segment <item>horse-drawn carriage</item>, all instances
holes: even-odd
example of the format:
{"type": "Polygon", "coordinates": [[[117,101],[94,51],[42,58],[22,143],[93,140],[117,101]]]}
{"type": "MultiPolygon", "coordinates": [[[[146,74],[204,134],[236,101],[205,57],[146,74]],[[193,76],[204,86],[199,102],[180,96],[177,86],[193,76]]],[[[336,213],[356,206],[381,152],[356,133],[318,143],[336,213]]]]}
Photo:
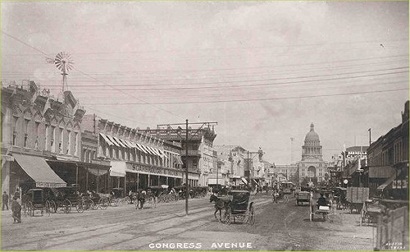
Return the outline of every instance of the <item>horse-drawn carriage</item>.
{"type": "Polygon", "coordinates": [[[372,200],[366,200],[363,204],[363,206],[361,212],[360,225],[364,224],[365,223],[369,224],[373,223],[373,224],[377,222],[377,220],[378,216],[382,214],[385,210],[385,206],[381,205],[378,201],[372,200]]]}
{"type": "Polygon", "coordinates": [[[44,194],[44,190],[41,188],[35,188],[33,189],[29,189],[24,195],[22,201],[24,213],[29,215],[30,216],[34,216],[36,210],[40,210],[41,215],[43,215],[45,211],[49,216],[52,210],[51,205],[49,200],[47,200],[44,194]]]}
{"type": "Polygon", "coordinates": [[[214,201],[216,210],[214,214],[215,218],[219,219],[216,214],[219,210],[220,214],[219,221],[229,224],[238,220],[251,225],[255,224],[255,216],[253,203],[250,199],[250,192],[246,190],[232,190],[228,192],[228,195],[219,197],[211,194],[210,202],[214,201]],[[225,211],[222,219],[221,212],[224,208],[225,211]]]}
{"type": "Polygon", "coordinates": [[[296,199],[296,205],[298,205],[298,206],[304,203],[308,203],[309,205],[310,199],[311,194],[309,188],[302,187],[300,190],[295,193],[296,199]]]}
{"type": "MultiPolygon", "coordinates": [[[[315,215],[321,215],[323,220],[325,221],[328,217],[328,216],[331,212],[331,203],[332,202],[328,201],[325,203],[321,202],[320,198],[319,197],[318,198],[319,194],[317,193],[310,192],[310,198],[309,217],[310,221],[314,220],[315,215]]],[[[320,195],[323,196],[322,192],[320,195]]]]}

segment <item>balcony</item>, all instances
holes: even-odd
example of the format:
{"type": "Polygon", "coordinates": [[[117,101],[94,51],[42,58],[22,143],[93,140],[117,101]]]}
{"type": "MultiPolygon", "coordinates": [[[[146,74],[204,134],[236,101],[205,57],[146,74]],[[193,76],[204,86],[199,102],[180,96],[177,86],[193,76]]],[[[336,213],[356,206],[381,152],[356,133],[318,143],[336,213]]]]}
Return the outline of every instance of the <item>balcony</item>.
{"type": "MultiPolygon", "coordinates": [[[[201,151],[199,150],[188,150],[188,156],[192,156],[201,157],[201,151]]],[[[181,156],[186,156],[186,150],[182,150],[181,152],[181,156]]]]}

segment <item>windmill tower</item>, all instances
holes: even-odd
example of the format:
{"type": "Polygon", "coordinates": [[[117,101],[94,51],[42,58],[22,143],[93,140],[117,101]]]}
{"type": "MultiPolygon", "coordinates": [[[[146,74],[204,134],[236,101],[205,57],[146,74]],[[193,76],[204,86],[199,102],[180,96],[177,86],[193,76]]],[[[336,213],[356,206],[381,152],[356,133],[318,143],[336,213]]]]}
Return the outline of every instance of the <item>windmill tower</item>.
{"type": "Polygon", "coordinates": [[[74,62],[72,61],[70,56],[69,54],[64,52],[61,52],[57,54],[54,60],[54,63],[58,70],[59,69],[61,72],[62,77],[63,75],[62,84],[62,92],[64,95],[64,92],[68,90],[67,77],[68,73],[73,67],[74,62]]]}

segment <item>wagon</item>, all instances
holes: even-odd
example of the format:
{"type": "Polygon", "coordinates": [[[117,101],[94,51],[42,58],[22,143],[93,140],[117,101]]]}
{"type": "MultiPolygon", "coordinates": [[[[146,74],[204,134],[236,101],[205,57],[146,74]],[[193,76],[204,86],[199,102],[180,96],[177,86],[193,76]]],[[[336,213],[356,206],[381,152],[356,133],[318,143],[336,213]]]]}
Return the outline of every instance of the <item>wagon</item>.
{"type": "Polygon", "coordinates": [[[372,200],[366,200],[363,204],[363,206],[361,212],[360,225],[364,224],[365,223],[369,224],[373,223],[373,224],[377,222],[378,215],[381,215],[383,212],[385,207],[377,202],[372,200]]]}
{"type": "Polygon", "coordinates": [[[59,209],[65,213],[70,213],[73,207],[74,208],[75,208],[77,212],[81,213],[84,212],[84,203],[82,199],[78,193],[77,192],[76,187],[61,187],[63,188],[58,188],[54,189],[56,196],[56,210],[59,209]]]}
{"type": "Polygon", "coordinates": [[[348,187],[347,190],[346,199],[348,203],[348,207],[349,207],[351,214],[354,211],[358,212],[356,213],[361,213],[362,207],[365,201],[369,199],[369,188],[363,187],[348,187]]]}
{"type": "Polygon", "coordinates": [[[306,191],[300,191],[295,194],[296,198],[296,205],[300,205],[304,203],[308,203],[309,205],[310,199],[310,192],[306,191]]]}
{"type": "Polygon", "coordinates": [[[250,192],[246,190],[231,190],[228,194],[230,198],[228,205],[226,209],[224,218],[226,223],[229,224],[238,220],[251,225],[255,224],[255,216],[253,203],[250,199],[250,192]]]}
{"type": "Polygon", "coordinates": [[[318,197],[319,199],[318,194],[314,194],[312,191],[310,194],[310,198],[309,217],[310,221],[313,221],[315,217],[315,215],[321,215],[323,220],[326,220],[331,212],[331,204],[329,203],[328,205],[324,206],[318,206],[317,203],[318,197]]]}
{"type": "Polygon", "coordinates": [[[51,206],[50,201],[47,200],[44,195],[44,190],[40,188],[37,188],[33,189],[29,189],[25,195],[24,196],[23,200],[23,204],[25,211],[26,212],[27,212],[29,216],[34,216],[36,210],[37,210],[41,211],[40,212],[42,216],[44,212],[50,215],[51,211],[51,206]]]}

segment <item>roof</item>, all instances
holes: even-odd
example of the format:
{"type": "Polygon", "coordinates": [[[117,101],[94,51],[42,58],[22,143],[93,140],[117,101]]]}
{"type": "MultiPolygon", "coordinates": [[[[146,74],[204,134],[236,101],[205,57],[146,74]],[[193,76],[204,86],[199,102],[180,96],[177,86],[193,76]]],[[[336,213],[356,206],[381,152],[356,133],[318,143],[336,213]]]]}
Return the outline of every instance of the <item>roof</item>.
{"type": "Polygon", "coordinates": [[[345,151],[350,152],[362,152],[362,153],[366,152],[369,147],[370,146],[352,146],[345,149],[347,150],[345,151]]]}
{"type": "Polygon", "coordinates": [[[307,134],[305,138],[305,144],[308,143],[318,143],[318,144],[320,143],[319,136],[314,130],[314,125],[313,122],[310,126],[310,130],[307,134]]]}

